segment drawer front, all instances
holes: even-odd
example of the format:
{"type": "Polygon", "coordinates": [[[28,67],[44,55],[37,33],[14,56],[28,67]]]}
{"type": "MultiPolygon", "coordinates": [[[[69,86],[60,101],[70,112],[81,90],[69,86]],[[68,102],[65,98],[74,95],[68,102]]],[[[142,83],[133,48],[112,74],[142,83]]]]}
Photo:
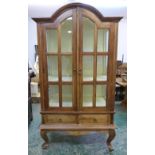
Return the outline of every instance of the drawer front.
{"type": "Polygon", "coordinates": [[[44,123],[76,123],[76,116],[74,115],[45,115],[44,117],[43,115],[44,121],[44,123]]]}
{"type": "Polygon", "coordinates": [[[97,114],[97,115],[83,114],[84,115],[79,115],[79,119],[78,117],[79,123],[83,123],[81,124],[86,123],[91,123],[100,124],[105,123],[103,124],[108,124],[108,123],[110,119],[109,120],[109,115],[105,115],[97,114]]]}

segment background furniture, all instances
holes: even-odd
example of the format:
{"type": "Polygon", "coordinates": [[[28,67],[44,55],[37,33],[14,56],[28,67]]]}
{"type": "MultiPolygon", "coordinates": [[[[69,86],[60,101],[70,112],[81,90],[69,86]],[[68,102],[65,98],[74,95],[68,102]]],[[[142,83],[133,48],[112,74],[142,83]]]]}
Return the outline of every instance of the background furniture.
{"type": "Polygon", "coordinates": [[[122,100],[122,105],[125,107],[127,107],[127,80],[125,80],[122,78],[118,78],[120,77],[116,78],[116,83],[122,87],[124,88],[124,98],[122,100]]]}
{"type": "MultiPolygon", "coordinates": [[[[120,94],[123,94],[124,91],[124,94],[122,99],[121,97],[122,103],[122,105],[126,107],[127,107],[127,63],[123,63],[119,65],[118,65],[117,69],[116,78],[116,84],[120,86],[120,90],[121,90],[120,94]]],[[[118,92],[117,91],[116,89],[116,96],[118,92]]]]}
{"type": "Polygon", "coordinates": [[[117,34],[118,22],[122,17],[103,17],[101,13],[91,6],[79,3],[73,3],[62,7],[49,18],[33,18],[37,22],[38,34],[39,66],[41,95],[41,105],[42,123],[40,127],[41,136],[45,141],[42,148],[47,148],[49,140],[46,134],[47,131],[74,131],[74,133],[79,130],[81,134],[83,131],[105,131],[109,133],[109,136],[107,140],[107,144],[110,150],[112,150],[111,142],[115,136],[114,113],[115,90],[116,60],[117,38],[117,34]]]}
{"type": "Polygon", "coordinates": [[[28,68],[28,126],[33,119],[32,108],[32,102],[31,89],[31,85],[30,87],[31,82],[31,78],[35,76],[35,75],[31,68],[28,68]]]}
{"type": "Polygon", "coordinates": [[[35,74],[35,78],[34,76],[31,80],[31,97],[32,103],[40,103],[40,87],[39,74],[39,70],[38,55],[38,45],[33,46],[35,47],[35,62],[34,66],[35,74]]]}

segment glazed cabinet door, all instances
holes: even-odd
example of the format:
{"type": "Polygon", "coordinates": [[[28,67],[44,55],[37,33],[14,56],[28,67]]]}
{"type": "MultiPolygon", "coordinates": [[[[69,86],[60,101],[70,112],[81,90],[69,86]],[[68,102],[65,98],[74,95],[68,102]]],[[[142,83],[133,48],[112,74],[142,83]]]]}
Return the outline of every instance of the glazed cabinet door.
{"type": "Polygon", "coordinates": [[[58,110],[67,109],[74,109],[75,107],[75,89],[76,85],[74,84],[76,79],[76,59],[76,49],[75,38],[76,30],[75,32],[76,27],[75,22],[76,24],[76,10],[75,9],[67,11],[58,17],[57,20],[52,23],[48,23],[44,24],[44,38],[45,48],[46,50],[44,51],[45,57],[45,68],[47,68],[46,73],[45,81],[46,85],[47,97],[46,105],[47,109],[60,109],[58,110]]]}
{"type": "Polygon", "coordinates": [[[80,8],[78,13],[79,17],[79,31],[81,32],[79,38],[79,64],[78,68],[79,72],[79,96],[80,99],[79,104],[79,108],[82,110],[92,110],[97,109],[95,110],[106,109],[108,106],[108,94],[109,96],[108,87],[109,87],[108,83],[109,71],[108,73],[109,55],[109,49],[110,43],[109,45],[110,31],[110,24],[106,23],[105,24],[100,21],[94,14],[87,10],[81,9],[80,8]]]}
{"type": "Polygon", "coordinates": [[[115,55],[114,46],[115,40],[113,40],[115,31],[113,22],[104,22],[102,21],[90,11],[77,7],[76,9],[72,9],[65,12],[60,15],[56,20],[51,23],[47,23],[43,24],[44,29],[43,32],[43,59],[44,71],[43,75],[45,92],[44,94],[45,110],[51,109],[62,110],[92,110],[96,109],[101,110],[111,107],[113,108],[114,94],[115,93],[110,91],[114,89],[115,72],[114,67],[115,55]]]}

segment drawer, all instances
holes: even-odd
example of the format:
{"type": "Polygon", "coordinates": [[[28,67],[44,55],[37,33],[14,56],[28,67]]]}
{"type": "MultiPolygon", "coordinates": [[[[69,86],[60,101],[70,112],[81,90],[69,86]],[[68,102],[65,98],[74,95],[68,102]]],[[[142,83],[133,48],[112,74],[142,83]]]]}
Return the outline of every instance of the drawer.
{"type": "Polygon", "coordinates": [[[79,123],[95,123],[99,124],[102,123],[107,124],[109,120],[109,115],[104,115],[98,114],[96,115],[92,114],[94,115],[86,114],[82,114],[84,115],[79,115],[79,119],[78,117],[79,123]]]}
{"type": "Polygon", "coordinates": [[[45,115],[43,116],[45,124],[46,123],[76,123],[76,116],[74,115],[57,115],[53,114],[55,115],[45,115]]]}

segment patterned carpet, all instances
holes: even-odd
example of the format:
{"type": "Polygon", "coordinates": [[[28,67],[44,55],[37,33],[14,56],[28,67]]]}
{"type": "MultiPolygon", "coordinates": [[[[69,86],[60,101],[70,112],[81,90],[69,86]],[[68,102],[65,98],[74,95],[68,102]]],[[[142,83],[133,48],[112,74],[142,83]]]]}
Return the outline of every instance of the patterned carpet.
{"type": "Polygon", "coordinates": [[[116,106],[115,123],[117,127],[116,132],[116,136],[112,143],[113,145],[114,150],[115,151],[111,152],[108,151],[106,143],[107,135],[102,133],[92,132],[86,135],[78,136],[71,136],[64,132],[54,132],[48,133],[48,135],[50,142],[49,146],[47,150],[42,150],[41,146],[43,142],[42,138],[40,137],[39,126],[41,121],[40,112],[39,114],[40,108],[40,104],[33,104],[33,120],[29,126],[29,130],[28,137],[29,138],[28,143],[28,154],[31,155],[126,155],[127,153],[127,114],[126,110],[122,108],[119,104],[116,104],[116,106]]]}

